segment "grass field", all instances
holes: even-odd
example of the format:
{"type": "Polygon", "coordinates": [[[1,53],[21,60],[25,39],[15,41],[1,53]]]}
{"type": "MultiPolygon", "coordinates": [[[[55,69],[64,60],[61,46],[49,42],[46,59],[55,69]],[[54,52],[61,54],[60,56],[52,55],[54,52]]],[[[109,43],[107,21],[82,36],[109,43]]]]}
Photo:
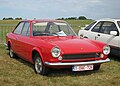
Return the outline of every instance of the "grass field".
{"type": "MultiPolygon", "coordinates": [[[[36,74],[35,73],[33,69],[33,65],[19,58],[20,59],[13,59],[9,58],[8,52],[3,45],[0,45],[0,86],[119,86],[120,84],[120,59],[116,57],[112,56],[111,59],[112,60],[108,63],[105,63],[101,65],[101,67],[99,71],[94,71],[76,72],[71,72],[71,69],[70,69],[52,70],[50,74],[47,76],[43,76],[36,74]]],[[[67,22],[73,25],[72,26],[76,31],[80,30],[76,27],[83,26],[86,24],[88,24],[92,21],[71,21],[73,20],[67,22]],[[79,23],[82,22],[83,22],[83,24],[79,23]]]]}
{"type": "Polygon", "coordinates": [[[0,24],[17,24],[19,21],[20,20],[0,20],[0,24]]]}
{"type": "Polygon", "coordinates": [[[20,21],[16,20],[12,21],[14,20],[3,20],[5,21],[1,20],[0,21],[0,41],[1,39],[4,43],[5,42],[5,38],[7,33],[12,31],[17,23],[20,21]]]}
{"type": "Polygon", "coordinates": [[[87,25],[91,23],[92,22],[94,21],[92,20],[66,20],[74,30],[78,35],[78,31],[82,28],[80,27],[85,27],[85,25],[87,25]]]}

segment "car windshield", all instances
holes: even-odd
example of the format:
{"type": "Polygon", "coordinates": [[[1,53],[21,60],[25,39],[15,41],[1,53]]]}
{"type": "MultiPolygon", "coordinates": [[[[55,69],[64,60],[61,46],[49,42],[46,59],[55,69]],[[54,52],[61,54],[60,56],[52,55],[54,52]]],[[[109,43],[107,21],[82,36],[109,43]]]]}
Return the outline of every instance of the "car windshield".
{"type": "Polygon", "coordinates": [[[33,36],[76,36],[75,32],[72,30],[72,29],[67,23],[63,22],[36,22],[38,23],[34,23],[33,26],[33,36]]]}
{"type": "Polygon", "coordinates": [[[120,28],[120,21],[117,22],[119,26],[120,28]]]}

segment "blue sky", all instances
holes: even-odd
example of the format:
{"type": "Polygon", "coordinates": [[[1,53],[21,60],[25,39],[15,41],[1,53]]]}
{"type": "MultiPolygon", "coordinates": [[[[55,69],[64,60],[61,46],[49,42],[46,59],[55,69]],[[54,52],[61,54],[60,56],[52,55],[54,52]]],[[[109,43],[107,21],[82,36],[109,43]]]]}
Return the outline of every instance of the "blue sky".
{"type": "Polygon", "coordinates": [[[120,18],[120,0],[0,0],[0,19],[1,19],[5,17],[11,17],[15,18],[18,17],[22,17],[24,19],[31,19],[35,18],[40,19],[54,19],[64,17],[73,17],[86,16],[88,18],[93,19],[110,18],[120,18]]]}

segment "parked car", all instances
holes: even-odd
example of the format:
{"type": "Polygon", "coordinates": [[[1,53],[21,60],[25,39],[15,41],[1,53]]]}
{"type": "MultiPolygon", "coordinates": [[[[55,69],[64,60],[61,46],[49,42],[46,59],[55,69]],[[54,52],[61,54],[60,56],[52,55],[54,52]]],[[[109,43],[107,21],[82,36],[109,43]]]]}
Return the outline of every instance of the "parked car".
{"type": "Polygon", "coordinates": [[[100,19],[102,20],[98,20],[93,22],[89,25],[83,29],[81,30],[79,30],[78,35],[79,37],[82,36],[85,38],[87,38],[100,41],[106,43],[111,46],[111,54],[114,55],[119,56],[120,58],[120,19],[100,19]]]}
{"type": "Polygon", "coordinates": [[[72,71],[76,71],[95,70],[99,70],[101,63],[108,62],[111,60],[108,58],[107,57],[110,51],[110,47],[104,43],[87,39],[82,38],[78,38],[76,34],[72,29],[65,21],[59,20],[24,20],[20,22],[19,23],[13,31],[12,33],[8,33],[6,37],[8,47],[9,51],[9,54],[11,58],[15,57],[16,55],[23,59],[28,61],[34,64],[34,69],[36,73],[43,75],[48,74],[50,69],[53,68],[72,68],[72,71]]]}

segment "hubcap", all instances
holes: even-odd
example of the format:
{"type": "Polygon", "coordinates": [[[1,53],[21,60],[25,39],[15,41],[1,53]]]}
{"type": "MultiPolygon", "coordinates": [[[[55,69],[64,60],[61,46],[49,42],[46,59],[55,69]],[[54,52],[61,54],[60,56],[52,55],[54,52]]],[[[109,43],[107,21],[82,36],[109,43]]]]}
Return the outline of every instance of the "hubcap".
{"type": "Polygon", "coordinates": [[[40,58],[41,57],[37,57],[35,61],[35,69],[37,73],[40,73],[42,70],[42,62],[40,58]]]}

